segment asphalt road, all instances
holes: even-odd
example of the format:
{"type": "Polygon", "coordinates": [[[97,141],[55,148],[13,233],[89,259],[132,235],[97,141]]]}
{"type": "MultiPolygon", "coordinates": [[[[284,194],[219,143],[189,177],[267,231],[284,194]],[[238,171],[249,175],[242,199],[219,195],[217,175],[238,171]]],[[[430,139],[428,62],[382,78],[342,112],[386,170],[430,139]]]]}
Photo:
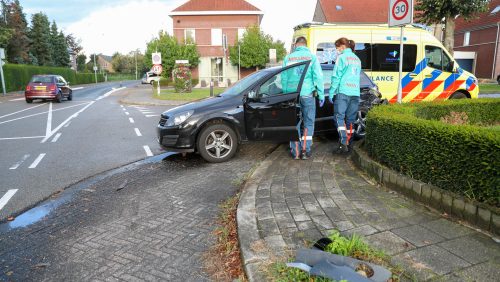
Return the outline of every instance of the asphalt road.
{"type": "Polygon", "coordinates": [[[61,104],[36,100],[33,104],[28,104],[22,99],[3,100],[0,104],[0,221],[11,215],[15,215],[73,184],[94,175],[162,152],[156,141],[155,127],[161,114],[167,107],[155,107],[151,106],[137,107],[119,105],[118,100],[128,87],[134,87],[139,82],[129,81],[84,86],[84,88],[75,88],[72,101],[63,101],[61,104]]]}

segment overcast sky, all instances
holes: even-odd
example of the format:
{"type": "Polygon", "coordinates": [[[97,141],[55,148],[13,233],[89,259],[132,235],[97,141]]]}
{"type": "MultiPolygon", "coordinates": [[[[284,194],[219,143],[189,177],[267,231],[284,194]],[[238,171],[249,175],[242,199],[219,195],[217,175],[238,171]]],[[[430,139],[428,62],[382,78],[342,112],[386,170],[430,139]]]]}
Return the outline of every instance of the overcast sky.
{"type": "MultiPolygon", "coordinates": [[[[30,23],[32,14],[40,11],[45,13],[51,21],[55,20],[59,27],[63,29],[66,34],[71,33],[82,40],[84,51],[87,55],[95,52],[110,55],[115,52],[126,53],[136,49],[144,51],[147,43],[150,39],[157,35],[159,30],[167,30],[171,35],[172,31],[172,20],[168,15],[170,11],[188,0],[43,0],[19,0],[30,23]]],[[[275,38],[286,42],[286,47],[289,48],[294,26],[301,23],[312,21],[316,0],[247,0],[263,11],[264,15],[262,26],[263,30],[275,38]]]]}

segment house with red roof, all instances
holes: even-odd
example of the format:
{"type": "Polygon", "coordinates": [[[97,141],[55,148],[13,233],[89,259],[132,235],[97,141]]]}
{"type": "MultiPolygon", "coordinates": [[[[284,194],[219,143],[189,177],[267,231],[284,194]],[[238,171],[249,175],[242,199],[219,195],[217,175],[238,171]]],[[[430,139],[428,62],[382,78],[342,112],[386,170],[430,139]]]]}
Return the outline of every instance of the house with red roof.
{"type": "Polygon", "coordinates": [[[500,0],[491,0],[489,4],[489,8],[487,12],[480,14],[477,18],[467,22],[460,17],[457,18],[456,23],[454,37],[454,46],[455,56],[460,55],[463,57],[458,58],[459,64],[467,70],[472,70],[478,78],[498,79],[500,74],[500,0]]]}
{"type": "Polygon", "coordinates": [[[256,7],[243,0],[190,0],[173,10],[169,15],[173,20],[173,33],[179,42],[183,42],[187,44],[195,43],[201,56],[200,63],[197,68],[193,70],[193,78],[199,78],[201,86],[207,86],[212,79],[218,86],[227,86],[254,71],[253,69],[241,69],[241,74],[237,65],[233,66],[229,60],[229,52],[228,47],[236,44],[238,39],[242,37],[247,27],[255,25],[259,27],[264,13],[256,7]]]}

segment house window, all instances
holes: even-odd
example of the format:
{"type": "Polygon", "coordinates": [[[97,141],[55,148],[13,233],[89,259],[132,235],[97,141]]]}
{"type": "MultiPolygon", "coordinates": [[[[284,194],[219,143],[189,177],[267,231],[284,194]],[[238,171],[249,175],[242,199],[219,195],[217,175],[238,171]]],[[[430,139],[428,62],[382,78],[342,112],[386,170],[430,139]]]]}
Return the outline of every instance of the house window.
{"type": "Polygon", "coordinates": [[[216,46],[222,46],[222,29],[212,29],[211,32],[211,45],[216,46]]]}
{"type": "Polygon", "coordinates": [[[243,39],[245,31],[246,31],[246,29],[240,28],[238,30],[238,40],[239,40],[243,39]]]}
{"type": "Polygon", "coordinates": [[[470,37],[470,32],[465,32],[464,37],[464,42],[463,46],[467,46],[469,45],[470,37]]]}
{"type": "Polygon", "coordinates": [[[195,43],[195,29],[185,29],[184,32],[184,39],[186,43],[195,43]]]}

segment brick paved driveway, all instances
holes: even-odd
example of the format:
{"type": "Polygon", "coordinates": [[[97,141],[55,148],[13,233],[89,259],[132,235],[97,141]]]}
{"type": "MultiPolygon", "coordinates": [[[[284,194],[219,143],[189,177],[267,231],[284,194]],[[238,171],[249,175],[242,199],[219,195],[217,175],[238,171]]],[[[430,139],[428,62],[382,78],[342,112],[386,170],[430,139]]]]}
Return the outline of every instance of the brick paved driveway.
{"type": "Polygon", "coordinates": [[[214,229],[214,220],[218,215],[218,203],[235,194],[238,188],[236,180],[240,179],[275,146],[271,144],[244,145],[235,158],[229,162],[220,164],[207,164],[198,156],[181,157],[177,156],[161,162],[144,165],[136,169],[111,176],[77,193],[72,201],[61,206],[43,220],[28,227],[13,230],[0,234],[0,281],[111,281],[115,280],[136,281],[204,281],[209,279],[202,267],[200,256],[212,242],[211,233],[214,229]]]}

